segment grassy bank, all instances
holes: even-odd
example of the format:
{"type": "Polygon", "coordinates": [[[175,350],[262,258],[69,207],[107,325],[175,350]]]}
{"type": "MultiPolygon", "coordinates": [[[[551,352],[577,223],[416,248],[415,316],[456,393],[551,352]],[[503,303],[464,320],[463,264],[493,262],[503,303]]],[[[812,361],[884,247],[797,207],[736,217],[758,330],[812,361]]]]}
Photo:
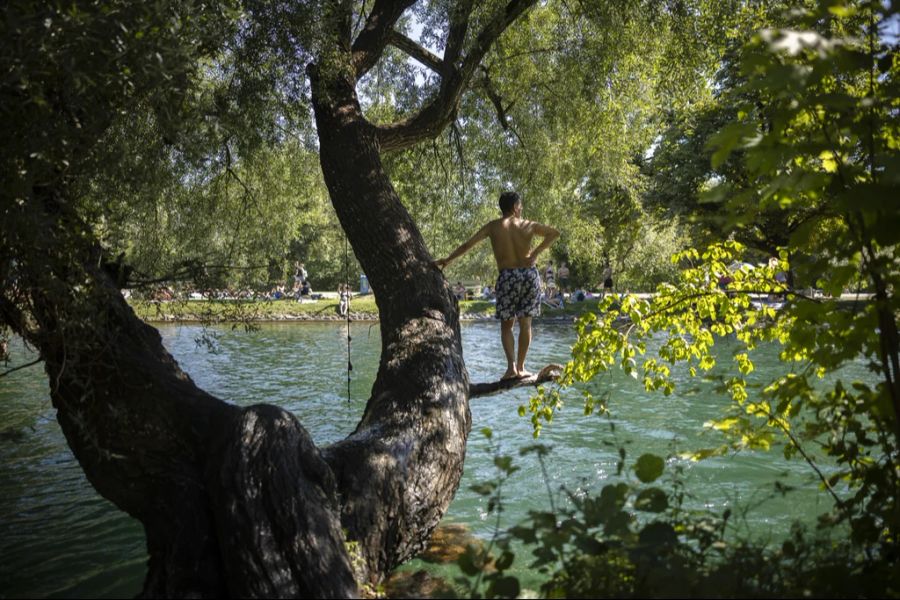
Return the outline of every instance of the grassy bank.
{"type": "MultiPolygon", "coordinates": [[[[338,300],[325,298],[314,302],[298,302],[294,300],[200,300],[157,302],[130,300],[130,304],[140,318],[149,322],[192,321],[237,322],[245,321],[338,320],[338,300]]],[[[465,320],[491,319],[494,315],[494,305],[486,301],[475,300],[460,302],[461,318],[465,320]]],[[[569,304],[563,309],[550,309],[545,306],[541,318],[569,318],[597,308],[597,299],[569,304]]],[[[358,320],[377,320],[377,307],[373,295],[353,297],[351,304],[351,316],[358,320]]]]}
{"type": "MultiPolygon", "coordinates": [[[[176,322],[180,321],[211,322],[276,321],[306,320],[318,321],[341,320],[337,312],[338,302],[337,298],[324,298],[319,300],[301,303],[291,299],[273,300],[198,300],[155,302],[131,299],[129,303],[141,319],[151,322],[176,322]]],[[[581,302],[570,302],[562,309],[551,309],[544,305],[540,319],[569,320],[587,312],[596,311],[600,299],[592,299],[581,302]]],[[[466,320],[493,319],[495,310],[494,304],[481,300],[460,302],[461,319],[466,320]]],[[[351,302],[351,317],[357,320],[376,320],[378,316],[377,306],[373,295],[354,296],[351,302]]],[[[869,295],[846,294],[838,300],[838,307],[848,310],[858,310],[870,300],[869,295]]],[[[638,294],[645,297],[650,294],[638,294]]]]}

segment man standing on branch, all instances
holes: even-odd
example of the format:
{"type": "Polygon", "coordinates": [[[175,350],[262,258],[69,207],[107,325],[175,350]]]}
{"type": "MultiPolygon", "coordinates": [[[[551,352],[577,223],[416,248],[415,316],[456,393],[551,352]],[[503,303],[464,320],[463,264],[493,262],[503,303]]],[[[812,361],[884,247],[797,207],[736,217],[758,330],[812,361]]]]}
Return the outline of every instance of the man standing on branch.
{"type": "Polygon", "coordinates": [[[473,236],[445,258],[436,260],[434,264],[441,269],[486,238],[490,238],[493,252],[499,272],[495,289],[496,297],[496,316],[501,322],[501,340],[508,364],[506,372],[501,379],[522,378],[532,375],[525,368],[525,360],[531,340],[531,327],[532,317],[540,314],[541,277],[536,267],[537,257],[559,237],[559,233],[555,228],[521,218],[522,203],[517,193],[512,191],[500,194],[499,205],[503,216],[486,224],[473,236]],[[518,318],[519,324],[518,352],[516,352],[513,325],[518,318]],[[543,239],[535,249],[531,248],[532,240],[536,235],[543,239]]]}

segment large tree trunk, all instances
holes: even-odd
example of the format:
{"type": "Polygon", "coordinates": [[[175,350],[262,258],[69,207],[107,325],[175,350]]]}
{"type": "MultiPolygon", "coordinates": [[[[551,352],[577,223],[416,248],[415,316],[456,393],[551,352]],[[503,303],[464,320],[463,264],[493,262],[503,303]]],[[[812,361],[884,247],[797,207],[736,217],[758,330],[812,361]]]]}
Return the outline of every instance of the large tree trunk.
{"type": "Polygon", "coordinates": [[[0,303],[3,318],[36,346],[45,362],[57,418],[71,448],[95,489],[144,524],[150,560],[143,595],[156,597],[213,596],[297,596],[348,597],[358,593],[340,521],[340,494],[332,471],[304,429],[290,413],[273,406],[236,407],[215,398],[197,387],[163,347],[158,332],[138,319],[98,264],[96,250],[81,243],[82,253],[60,261],[58,250],[79,248],[78,239],[89,239],[72,215],[65,215],[65,201],[38,192],[34,200],[44,208],[38,213],[46,224],[41,235],[30,241],[36,249],[28,258],[46,257],[44,264],[29,264],[24,257],[15,262],[15,280],[28,297],[29,315],[17,313],[15,305],[0,303]]]}
{"type": "Polygon", "coordinates": [[[29,199],[4,207],[4,217],[25,225],[0,241],[0,280],[13,283],[13,290],[0,296],[0,319],[40,350],[51,384],[51,396],[70,447],[97,491],[144,524],[150,558],[144,596],[350,597],[362,586],[379,582],[396,566],[422,548],[448,506],[460,480],[471,419],[468,407],[469,382],[462,355],[457,306],[410,216],[401,203],[382,167],[378,144],[397,149],[439,132],[453,117],[464,89],[490,46],[536,0],[511,0],[486,21],[464,57],[462,51],[474,2],[461,1],[450,22],[439,93],[415,117],[389,127],[376,127],[365,121],[355,94],[356,81],[380,58],[397,19],[414,0],[376,0],[356,41],[350,44],[351,3],[325,3],[333,44],[320,55],[329,68],[309,67],[323,176],[342,226],[373,287],[379,307],[382,342],[380,366],[363,417],[350,437],[320,451],[293,415],[277,407],[260,405],[240,409],[199,390],[163,347],[159,334],[136,317],[102,269],[92,233],[66,201],[64,180],[33,189],[29,199]]]}
{"type": "Polygon", "coordinates": [[[457,306],[440,271],[436,268],[420,234],[384,172],[374,130],[363,118],[352,83],[338,75],[327,80],[316,68],[310,68],[315,114],[319,137],[322,170],[338,217],[372,286],[379,307],[382,344],[381,363],[363,418],[354,433],[347,439],[325,450],[326,459],[336,473],[343,498],[342,521],[351,540],[358,541],[373,581],[419,551],[451,500],[460,479],[471,420],[467,402],[468,379],[463,360],[457,306]]]}
{"type": "Polygon", "coordinates": [[[39,250],[12,262],[15,278],[28,297],[28,316],[11,304],[0,306],[4,319],[40,350],[51,384],[51,396],[68,443],[97,491],[145,525],[150,561],[144,591],[145,596],[297,596],[346,597],[358,594],[358,585],[379,583],[393,568],[422,548],[448,506],[460,480],[469,428],[468,380],[462,356],[457,308],[420,235],[383,172],[373,129],[362,120],[352,86],[339,80],[324,81],[313,76],[323,169],[341,223],[374,288],[381,312],[382,350],[380,367],[366,410],[354,434],[321,452],[291,413],[266,405],[239,408],[199,390],[163,347],[158,331],[138,320],[102,268],[88,228],[78,222],[62,196],[39,189],[23,210],[40,215],[46,234],[24,241],[39,250]],[[358,550],[360,561],[351,559],[348,541],[358,550]],[[57,258],[73,248],[77,253],[62,261],[57,258]]]}

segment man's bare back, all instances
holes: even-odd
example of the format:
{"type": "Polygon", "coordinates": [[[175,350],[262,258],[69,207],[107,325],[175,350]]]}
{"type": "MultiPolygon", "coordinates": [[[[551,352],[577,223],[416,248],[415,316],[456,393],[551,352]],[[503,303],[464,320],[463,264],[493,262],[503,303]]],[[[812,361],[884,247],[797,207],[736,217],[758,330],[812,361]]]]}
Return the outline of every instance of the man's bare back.
{"type": "Polygon", "coordinates": [[[500,199],[500,206],[503,216],[486,224],[474,235],[445,258],[436,260],[434,264],[441,269],[486,238],[490,239],[494,256],[500,273],[496,286],[497,300],[497,316],[501,323],[501,340],[507,360],[507,369],[501,379],[530,376],[525,367],[525,360],[531,338],[531,317],[540,313],[540,277],[535,267],[538,255],[549,247],[560,235],[555,228],[521,218],[522,204],[515,192],[505,192],[500,199]],[[517,319],[519,323],[519,345],[516,351],[512,328],[517,319]],[[532,250],[531,245],[535,236],[543,237],[540,244],[532,250]]]}
{"type": "MultiPolygon", "coordinates": [[[[535,222],[524,219],[514,213],[491,221],[484,225],[478,232],[446,258],[435,262],[441,268],[470,249],[485,238],[489,238],[498,269],[527,268],[535,265],[537,256],[559,236],[559,232],[554,228],[535,222]],[[544,239],[538,247],[532,249],[531,244],[536,234],[544,239]]],[[[520,205],[517,212],[522,212],[520,205]]]]}
{"type": "Polygon", "coordinates": [[[484,226],[485,233],[490,239],[493,252],[498,269],[523,268],[534,266],[535,260],[532,255],[531,248],[532,240],[536,234],[546,237],[554,230],[541,224],[514,216],[509,216],[493,220],[484,226]]]}

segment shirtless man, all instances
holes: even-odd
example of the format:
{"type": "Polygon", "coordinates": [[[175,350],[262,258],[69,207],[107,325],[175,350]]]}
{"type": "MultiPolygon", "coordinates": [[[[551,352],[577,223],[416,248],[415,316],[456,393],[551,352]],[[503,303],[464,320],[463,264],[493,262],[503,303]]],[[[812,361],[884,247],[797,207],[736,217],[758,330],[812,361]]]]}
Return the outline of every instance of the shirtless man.
{"type": "Polygon", "coordinates": [[[490,238],[499,273],[495,289],[497,301],[496,316],[501,322],[501,339],[508,365],[506,372],[501,379],[522,378],[532,375],[525,368],[525,360],[531,340],[531,327],[532,317],[540,314],[540,300],[541,278],[535,265],[539,254],[548,248],[559,236],[559,232],[552,227],[522,219],[522,202],[516,192],[505,192],[500,195],[499,204],[503,216],[484,225],[477,233],[446,257],[435,261],[435,265],[442,269],[455,259],[464,254],[485,238],[490,238]],[[519,322],[518,353],[516,352],[513,327],[517,318],[519,322]],[[533,250],[531,245],[535,234],[543,239],[533,250]]]}

